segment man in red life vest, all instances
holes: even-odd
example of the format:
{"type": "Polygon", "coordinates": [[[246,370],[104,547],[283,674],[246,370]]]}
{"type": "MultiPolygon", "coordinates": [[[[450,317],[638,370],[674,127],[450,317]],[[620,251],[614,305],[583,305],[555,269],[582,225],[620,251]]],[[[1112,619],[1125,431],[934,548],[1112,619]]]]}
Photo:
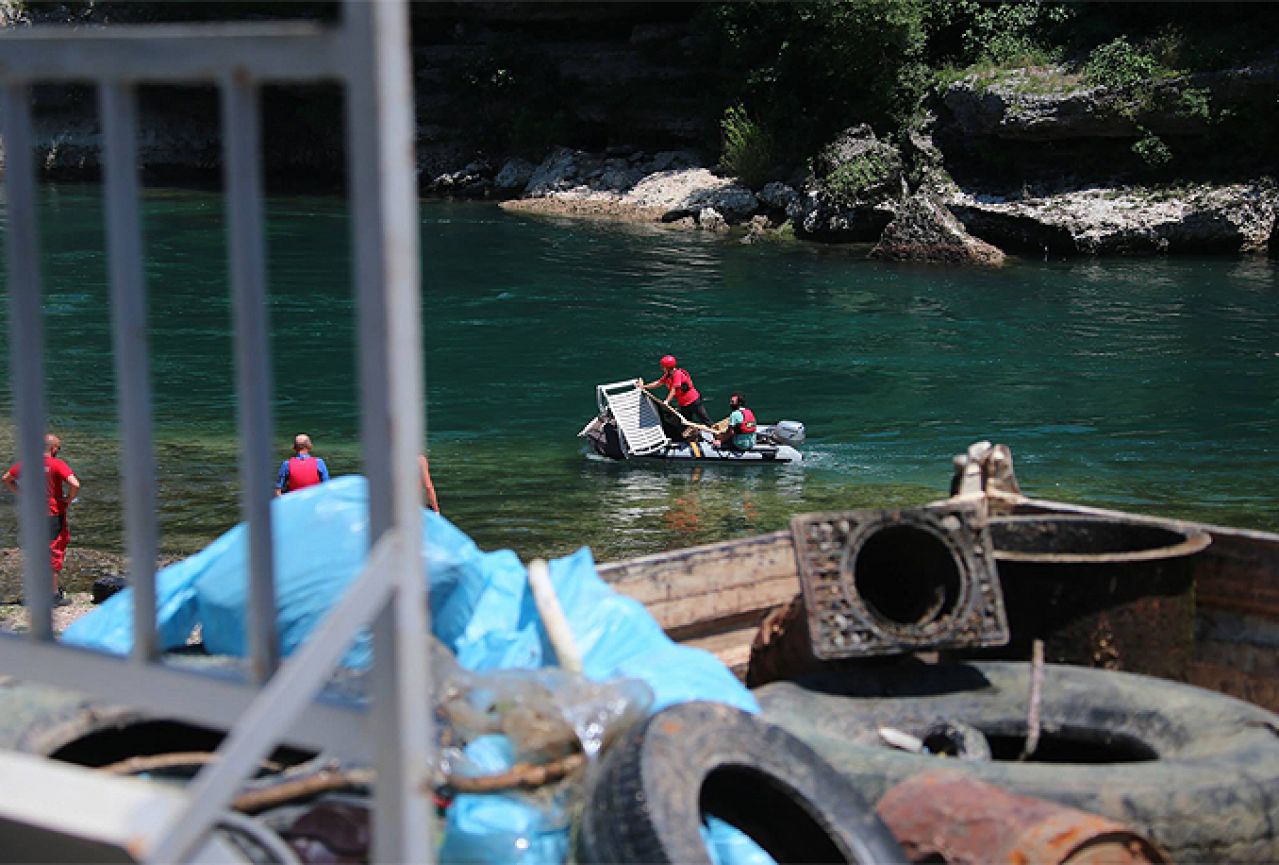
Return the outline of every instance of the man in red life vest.
{"type": "MultiPolygon", "coordinates": [[[[69,465],[57,457],[61,447],[60,438],[50,434],[45,436],[44,474],[47,487],[50,561],[52,573],[53,606],[64,606],[71,603],[65,596],[60,584],[60,573],[63,568],[66,550],[69,542],[69,529],[67,519],[67,507],[78,496],[81,484],[69,465]]],[[[22,463],[18,462],[11,466],[0,479],[13,493],[18,494],[22,463]]]]}
{"type": "Polygon", "coordinates": [[[717,444],[722,447],[727,447],[739,451],[749,451],[755,446],[757,426],[754,414],[745,404],[744,396],[740,393],[733,393],[730,398],[731,413],[728,419],[726,430],[717,437],[717,444]]]}
{"type": "Polygon", "coordinates": [[[663,370],[662,378],[646,384],[642,379],[637,380],[638,387],[649,389],[665,384],[669,389],[664,401],[669,406],[673,397],[676,399],[680,414],[687,420],[699,422],[707,426],[712,424],[703,404],[702,397],[693,384],[691,377],[687,371],[678,367],[676,357],[667,354],[659,360],[663,370]]]}
{"type": "Polygon", "coordinates": [[[293,448],[295,456],[283,461],[277,475],[276,496],[330,480],[328,469],[323,459],[311,456],[312,442],[307,434],[298,434],[295,438],[293,448]]]}

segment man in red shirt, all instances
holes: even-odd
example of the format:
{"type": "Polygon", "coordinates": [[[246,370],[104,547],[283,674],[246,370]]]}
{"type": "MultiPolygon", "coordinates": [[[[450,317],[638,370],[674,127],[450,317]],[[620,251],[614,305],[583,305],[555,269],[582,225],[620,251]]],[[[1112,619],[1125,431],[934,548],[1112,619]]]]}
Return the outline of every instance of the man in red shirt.
{"type": "Polygon", "coordinates": [[[667,386],[668,393],[664,401],[666,405],[670,405],[672,398],[676,399],[681,415],[687,420],[695,421],[707,426],[712,424],[700,394],[694,386],[690,373],[679,367],[675,356],[666,355],[660,361],[663,373],[662,377],[650,383],[646,383],[641,379],[637,379],[637,385],[644,389],[651,389],[663,385],[667,386]]]}
{"type": "MultiPolygon", "coordinates": [[[[44,472],[47,486],[50,558],[55,607],[70,603],[60,586],[60,576],[69,540],[69,529],[67,519],[67,507],[78,495],[81,485],[78,479],[68,464],[57,457],[61,447],[60,438],[49,433],[45,438],[44,472]]],[[[21,462],[11,466],[0,479],[15,495],[19,489],[18,482],[21,472],[21,462]]]]}

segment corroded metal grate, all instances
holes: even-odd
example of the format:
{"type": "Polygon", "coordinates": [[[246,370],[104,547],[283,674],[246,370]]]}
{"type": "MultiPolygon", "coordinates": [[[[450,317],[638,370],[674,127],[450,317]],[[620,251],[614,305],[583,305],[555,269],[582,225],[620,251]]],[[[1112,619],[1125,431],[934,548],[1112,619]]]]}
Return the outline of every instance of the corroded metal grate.
{"type": "Polygon", "coordinates": [[[985,515],[967,507],[942,506],[907,510],[861,510],[796,516],[790,523],[814,655],[823,660],[937,649],[1004,645],[1010,637],[985,515]]]}

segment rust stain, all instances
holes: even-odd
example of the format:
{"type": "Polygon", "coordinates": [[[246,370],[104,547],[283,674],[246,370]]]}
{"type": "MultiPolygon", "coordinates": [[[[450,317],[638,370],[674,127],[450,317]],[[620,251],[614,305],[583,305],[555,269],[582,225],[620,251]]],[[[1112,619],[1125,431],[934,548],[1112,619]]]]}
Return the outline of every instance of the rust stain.
{"type": "Polygon", "coordinates": [[[1080,833],[1079,827],[1072,827],[1054,836],[1049,839],[1049,845],[1056,846],[1070,844],[1080,833]]]}

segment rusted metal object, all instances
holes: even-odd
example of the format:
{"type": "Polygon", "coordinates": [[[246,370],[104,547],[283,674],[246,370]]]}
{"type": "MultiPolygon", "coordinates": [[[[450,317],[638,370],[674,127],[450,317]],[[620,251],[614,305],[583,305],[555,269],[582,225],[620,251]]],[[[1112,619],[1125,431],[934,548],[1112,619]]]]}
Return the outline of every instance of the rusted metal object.
{"type": "Polygon", "coordinates": [[[773,681],[793,678],[822,668],[827,663],[814,655],[808,626],[808,619],[802,596],[797,595],[788,603],[771,611],[760,625],[752,642],[745,681],[748,687],[754,688],[773,681]]]}
{"type": "Polygon", "coordinates": [[[990,532],[1011,630],[1009,644],[991,655],[1015,659],[1029,658],[1033,639],[1044,640],[1046,659],[1052,663],[1067,663],[1138,672],[1168,678],[1185,679],[1194,653],[1195,614],[1192,557],[1206,548],[1212,540],[1206,532],[1098,516],[1054,515],[991,518],[990,532]]]}
{"type": "Polygon", "coordinates": [[[828,660],[939,649],[999,646],[1008,641],[1009,631],[983,509],[959,503],[903,510],[865,510],[796,516],[790,524],[814,657],[828,660]]]}
{"type": "Polygon", "coordinates": [[[927,772],[912,777],[888,790],[876,808],[912,862],[941,862],[956,865],[1130,865],[1170,861],[1151,841],[1113,820],[1038,799],[1010,794],[995,786],[952,772],[927,772]]]}

